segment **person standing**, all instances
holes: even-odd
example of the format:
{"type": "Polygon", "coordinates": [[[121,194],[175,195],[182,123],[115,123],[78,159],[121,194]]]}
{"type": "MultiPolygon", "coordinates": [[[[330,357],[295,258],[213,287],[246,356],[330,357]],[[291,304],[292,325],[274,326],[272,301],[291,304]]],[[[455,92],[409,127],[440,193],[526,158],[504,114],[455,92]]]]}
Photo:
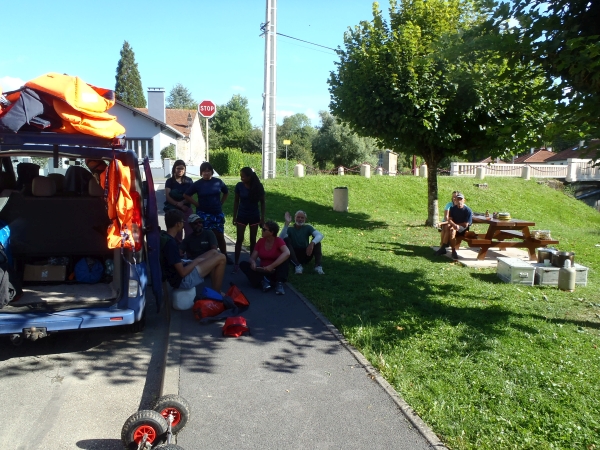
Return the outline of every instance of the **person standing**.
{"type": "Polygon", "coordinates": [[[252,254],[255,246],[258,227],[264,227],[265,218],[265,193],[264,188],[255,172],[249,167],[245,167],[240,170],[240,175],[241,181],[236,184],[233,212],[233,223],[236,227],[237,233],[235,248],[235,263],[233,273],[238,273],[240,255],[245,235],[246,226],[249,226],[250,242],[250,254],[252,254]],[[259,202],[261,206],[259,211],[259,202]]]}
{"type": "Polygon", "coordinates": [[[204,220],[204,228],[213,231],[217,239],[218,246],[222,254],[226,256],[227,264],[233,264],[233,260],[227,256],[226,245],[224,237],[224,230],[225,218],[222,209],[222,204],[228,199],[228,186],[219,178],[213,177],[214,173],[214,169],[210,163],[205,162],[200,165],[200,172],[201,178],[192,184],[192,186],[185,192],[184,197],[188,202],[196,206],[196,214],[204,220]],[[192,198],[193,194],[197,194],[197,201],[192,198]]]}
{"type": "Polygon", "coordinates": [[[273,221],[267,221],[262,228],[262,237],[258,240],[249,260],[240,262],[240,269],[247,277],[253,287],[258,288],[262,287],[263,292],[269,291],[273,283],[277,283],[275,293],[278,295],[285,295],[283,284],[287,281],[288,267],[288,261],[290,254],[289,250],[284,240],[277,236],[279,229],[279,225],[273,221]],[[260,259],[260,266],[257,266],[257,259],[260,259]]]}
{"type": "MultiPolygon", "coordinates": [[[[163,207],[164,212],[175,209],[183,212],[185,220],[184,225],[185,236],[190,235],[193,231],[187,220],[192,212],[190,204],[184,198],[184,194],[193,185],[193,180],[186,175],[186,163],[182,160],[176,160],[173,165],[172,170],[172,176],[165,181],[165,192],[166,200],[163,207]]],[[[183,235],[183,231],[175,238],[181,243],[183,235]]]]}
{"type": "Polygon", "coordinates": [[[309,224],[306,224],[307,215],[304,211],[298,210],[294,217],[294,226],[288,227],[292,219],[290,213],[286,211],[285,216],[285,224],[279,236],[284,239],[290,251],[290,259],[295,268],[295,274],[299,275],[303,273],[303,269],[302,264],[308,263],[314,256],[315,260],[315,272],[320,275],[325,274],[321,265],[322,255],[321,241],[324,235],[309,224]]]}

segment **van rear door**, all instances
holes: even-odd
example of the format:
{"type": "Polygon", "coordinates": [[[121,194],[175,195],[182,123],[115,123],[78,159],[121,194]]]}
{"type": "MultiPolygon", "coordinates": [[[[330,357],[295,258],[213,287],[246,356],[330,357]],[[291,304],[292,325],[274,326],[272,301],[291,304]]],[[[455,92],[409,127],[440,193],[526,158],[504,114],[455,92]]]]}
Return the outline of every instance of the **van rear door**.
{"type": "Polygon", "coordinates": [[[147,199],[145,223],[146,223],[146,237],[147,259],[152,280],[152,286],[157,304],[157,311],[159,311],[162,304],[162,274],[160,264],[160,232],[158,220],[158,212],[157,201],[149,159],[146,157],[143,162],[145,176],[147,184],[147,199]]]}

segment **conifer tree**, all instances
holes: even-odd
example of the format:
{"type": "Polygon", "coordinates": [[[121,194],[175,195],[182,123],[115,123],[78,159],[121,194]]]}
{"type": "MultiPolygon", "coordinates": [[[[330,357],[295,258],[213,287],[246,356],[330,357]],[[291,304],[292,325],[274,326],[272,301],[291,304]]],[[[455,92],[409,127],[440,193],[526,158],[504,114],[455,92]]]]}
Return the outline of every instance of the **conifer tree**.
{"type": "Polygon", "coordinates": [[[196,109],[197,103],[193,98],[191,92],[185,87],[181,83],[177,83],[171,90],[167,98],[166,109],[196,109]]]}
{"type": "Polygon", "coordinates": [[[121,101],[130,106],[138,108],[146,108],[146,102],[144,94],[140,75],[133,50],[127,41],[125,41],[120,52],[121,57],[118,63],[116,74],[116,81],[115,90],[116,98],[121,101]]]}

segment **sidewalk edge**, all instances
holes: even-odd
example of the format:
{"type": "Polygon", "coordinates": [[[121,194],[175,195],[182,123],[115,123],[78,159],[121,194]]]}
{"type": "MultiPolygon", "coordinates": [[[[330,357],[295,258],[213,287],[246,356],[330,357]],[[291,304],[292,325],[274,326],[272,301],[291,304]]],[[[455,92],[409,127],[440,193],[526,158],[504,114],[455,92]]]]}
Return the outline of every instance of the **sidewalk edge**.
{"type": "Polygon", "coordinates": [[[443,443],[429,427],[400,396],[397,392],[380,374],[361,353],[348,342],[342,334],[313,304],[287,281],[287,286],[296,294],[315,315],[353,356],[363,367],[372,379],[378,383],[397,405],[414,428],[422,434],[432,447],[438,449],[448,449],[443,443]]]}

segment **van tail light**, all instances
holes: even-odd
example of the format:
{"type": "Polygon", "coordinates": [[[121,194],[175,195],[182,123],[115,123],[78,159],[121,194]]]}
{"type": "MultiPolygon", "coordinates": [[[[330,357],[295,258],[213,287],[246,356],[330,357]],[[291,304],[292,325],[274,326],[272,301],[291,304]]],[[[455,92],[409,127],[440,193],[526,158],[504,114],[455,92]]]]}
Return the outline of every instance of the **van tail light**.
{"type": "Polygon", "coordinates": [[[134,248],[136,252],[142,249],[143,238],[142,215],[142,204],[141,195],[136,191],[132,191],[131,195],[133,202],[132,234],[133,239],[135,244],[134,248]]]}

